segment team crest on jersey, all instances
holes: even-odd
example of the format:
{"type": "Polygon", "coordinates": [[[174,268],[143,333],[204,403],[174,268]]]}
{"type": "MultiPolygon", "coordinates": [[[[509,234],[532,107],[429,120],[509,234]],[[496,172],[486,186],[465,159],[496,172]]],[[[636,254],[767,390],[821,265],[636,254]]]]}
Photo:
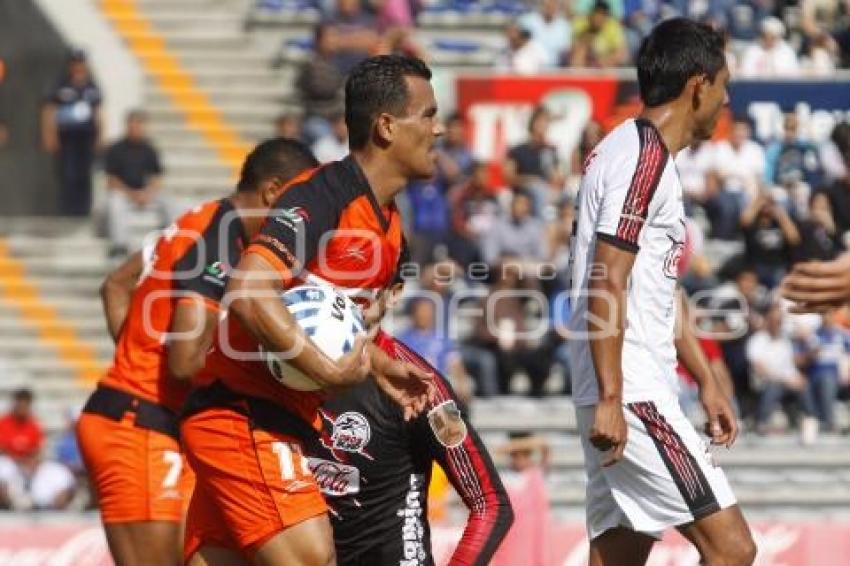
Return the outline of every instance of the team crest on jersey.
{"type": "Polygon", "coordinates": [[[678,279],[680,263],[681,263],[685,248],[686,233],[687,229],[684,221],[680,221],[675,227],[667,232],[667,237],[670,242],[670,247],[665,255],[663,263],[663,273],[667,278],[674,279],[678,279]]]}
{"type": "Polygon", "coordinates": [[[433,433],[440,444],[448,448],[454,448],[461,445],[467,437],[468,432],[466,424],[462,417],[461,413],[454,400],[450,400],[444,402],[430,410],[427,415],[429,424],[433,433]]]}
{"type": "Polygon", "coordinates": [[[679,266],[684,252],[684,242],[679,242],[670,237],[671,245],[665,255],[663,263],[663,272],[666,277],[672,279],[678,279],[679,266]]]}
{"type": "Polygon", "coordinates": [[[323,431],[321,442],[324,447],[331,451],[335,458],[339,460],[345,460],[344,453],[358,453],[371,460],[374,459],[365,450],[371,438],[371,430],[368,420],[360,413],[351,411],[343,413],[335,418],[321,411],[322,417],[330,423],[332,427],[330,435],[323,431]]]}

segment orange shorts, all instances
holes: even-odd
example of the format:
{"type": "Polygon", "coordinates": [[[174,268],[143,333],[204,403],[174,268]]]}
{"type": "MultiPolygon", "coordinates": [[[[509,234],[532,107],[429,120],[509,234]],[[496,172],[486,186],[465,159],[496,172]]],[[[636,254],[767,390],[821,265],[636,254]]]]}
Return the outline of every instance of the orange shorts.
{"type": "Polygon", "coordinates": [[[194,475],[187,465],[178,442],[168,435],[134,426],[134,413],[128,411],[120,422],[97,414],[83,413],[78,421],[76,430],[81,454],[97,495],[104,524],[149,521],[183,522],[195,480],[194,475]]]}
{"type": "Polygon", "coordinates": [[[211,408],[189,417],[181,424],[181,437],[186,455],[197,476],[197,483],[189,507],[183,556],[187,560],[203,546],[216,546],[235,550],[250,560],[258,548],[276,534],[298,523],[327,513],[327,506],[301,452],[300,445],[294,437],[252,428],[246,416],[226,408],[211,408]]]}

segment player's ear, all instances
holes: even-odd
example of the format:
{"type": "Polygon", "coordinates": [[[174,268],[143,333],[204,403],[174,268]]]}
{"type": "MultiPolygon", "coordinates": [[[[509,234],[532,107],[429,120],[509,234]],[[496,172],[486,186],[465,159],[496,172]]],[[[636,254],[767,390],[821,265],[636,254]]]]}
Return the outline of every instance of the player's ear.
{"type": "Polygon", "coordinates": [[[693,110],[697,110],[701,106],[708,86],[706,75],[696,75],[689,78],[686,84],[685,88],[688,93],[689,91],[693,110]]]}
{"type": "Polygon", "coordinates": [[[263,183],[259,192],[259,196],[263,207],[270,207],[275,202],[282,192],[282,184],[276,179],[271,179],[263,183]]]}
{"type": "Polygon", "coordinates": [[[378,139],[385,144],[393,141],[396,129],[395,119],[391,114],[385,113],[381,113],[378,117],[375,124],[375,133],[378,139]]]}

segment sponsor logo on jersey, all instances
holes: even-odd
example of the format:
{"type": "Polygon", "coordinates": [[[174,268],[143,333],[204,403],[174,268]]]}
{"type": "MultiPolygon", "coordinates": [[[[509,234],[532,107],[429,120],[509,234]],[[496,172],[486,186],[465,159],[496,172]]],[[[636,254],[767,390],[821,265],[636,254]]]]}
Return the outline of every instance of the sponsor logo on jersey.
{"type": "Polygon", "coordinates": [[[321,443],[330,450],[336,459],[341,460],[346,459],[341,453],[358,453],[369,459],[374,459],[365,450],[371,438],[371,430],[368,420],[360,413],[351,411],[343,413],[335,418],[321,411],[322,417],[331,423],[332,430],[329,436],[326,432],[322,434],[321,443]]]}
{"type": "Polygon", "coordinates": [[[405,507],[397,511],[397,516],[404,518],[402,527],[403,559],[399,562],[400,566],[423,566],[428,558],[424,543],[424,535],[422,499],[424,484],[424,476],[420,474],[411,474],[409,480],[409,489],[406,495],[405,507]]]}
{"type": "Polygon", "coordinates": [[[203,280],[223,287],[225,284],[226,275],[231,271],[228,265],[220,261],[216,261],[206,267],[204,271],[203,280]]]}
{"type": "Polygon", "coordinates": [[[298,261],[296,257],[289,249],[286,244],[285,244],[275,237],[265,234],[259,234],[256,238],[256,242],[263,242],[278,252],[286,264],[290,266],[298,265],[298,261]]]}
{"type": "Polygon", "coordinates": [[[308,460],[310,468],[319,487],[324,495],[332,497],[339,497],[360,493],[360,471],[357,467],[312,457],[308,460]]]}
{"type": "Polygon", "coordinates": [[[454,448],[462,444],[466,438],[468,433],[467,427],[459,409],[454,400],[448,400],[430,410],[427,415],[429,424],[434,435],[440,444],[448,448],[454,448]]]}
{"type": "Polygon", "coordinates": [[[300,225],[310,221],[310,215],[303,207],[293,207],[286,209],[280,209],[275,211],[273,217],[275,221],[294,231],[297,231],[300,225]]]}
{"type": "Polygon", "coordinates": [[[367,262],[368,260],[365,250],[358,248],[349,248],[342,253],[344,258],[353,260],[358,262],[363,263],[367,262]]]}

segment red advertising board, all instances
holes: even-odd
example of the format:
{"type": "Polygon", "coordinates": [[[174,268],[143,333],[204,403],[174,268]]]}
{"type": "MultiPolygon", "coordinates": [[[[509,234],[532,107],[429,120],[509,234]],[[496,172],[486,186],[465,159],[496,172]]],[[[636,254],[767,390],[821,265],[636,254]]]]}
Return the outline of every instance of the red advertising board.
{"type": "Polygon", "coordinates": [[[579,143],[582,131],[589,120],[598,121],[606,131],[624,119],[635,114],[640,108],[635,81],[622,79],[614,76],[548,76],[532,77],[498,76],[475,77],[459,76],[456,83],[457,109],[467,120],[470,127],[469,135],[473,152],[478,159],[497,164],[501,162],[508,148],[526,140],[529,119],[536,105],[545,104],[553,116],[549,131],[549,140],[557,149],[562,159],[567,160],[579,143]]]}
{"type": "MultiPolygon", "coordinates": [[[[850,523],[788,523],[756,524],[753,530],[758,549],[755,566],[836,566],[847,564],[850,553],[850,523]]],[[[524,566],[585,566],[588,561],[588,544],[583,525],[575,524],[554,525],[544,546],[549,549],[547,558],[536,560],[532,559],[524,561],[524,566]]],[[[655,545],[648,561],[647,566],[699,566],[698,551],[675,531],[670,531],[661,542],[655,545]]],[[[456,542],[460,535],[460,528],[439,528],[434,531],[434,549],[438,566],[446,565],[456,542]]],[[[515,566],[497,556],[491,566],[515,566]]]]}
{"type": "MultiPolygon", "coordinates": [[[[22,520],[20,524],[14,523],[0,525],[0,566],[98,566],[111,564],[102,530],[96,522],[70,519],[67,524],[55,521],[47,524],[22,520]]],[[[758,547],[757,566],[836,566],[848,563],[846,559],[850,554],[850,523],[821,522],[781,522],[756,524],[753,530],[758,547]]],[[[547,531],[546,540],[541,546],[547,550],[545,558],[527,557],[523,566],[583,566],[587,564],[588,546],[583,525],[575,523],[552,525],[547,531]]],[[[662,542],[655,545],[647,566],[698,566],[699,558],[694,548],[675,532],[671,530],[662,542]]],[[[461,532],[461,527],[434,527],[432,531],[434,553],[438,566],[446,565],[461,532]]],[[[510,549],[506,549],[492,562],[492,566],[515,566],[514,557],[531,553],[523,548],[518,555],[510,549]]]]}

